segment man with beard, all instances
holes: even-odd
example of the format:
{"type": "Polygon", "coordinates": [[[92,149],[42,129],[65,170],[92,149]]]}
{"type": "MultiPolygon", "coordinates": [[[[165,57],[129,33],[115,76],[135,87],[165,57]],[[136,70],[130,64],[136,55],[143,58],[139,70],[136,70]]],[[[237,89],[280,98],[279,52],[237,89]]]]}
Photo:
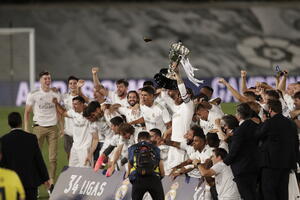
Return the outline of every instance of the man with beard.
{"type": "MultiPolygon", "coordinates": [[[[131,122],[141,118],[141,114],[139,106],[139,96],[137,92],[135,91],[129,91],[127,95],[127,101],[129,105],[127,106],[123,106],[119,104],[115,104],[111,106],[110,111],[110,112],[114,112],[116,111],[126,117],[126,121],[131,122]]],[[[143,128],[142,124],[134,124],[135,130],[134,138],[137,143],[137,134],[143,130],[143,128]]]]}
{"type": "Polygon", "coordinates": [[[122,79],[118,80],[116,83],[116,91],[110,91],[104,88],[104,87],[100,82],[97,75],[99,68],[95,67],[91,69],[92,70],[94,86],[98,92],[99,91],[103,96],[110,98],[109,99],[113,104],[117,104],[116,103],[123,105],[121,106],[128,106],[128,103],[126,98],[127,96],[127,92],[129,83],[126,80],[122,79]]]}
{"type": "Polygon", "coordinates": [[[185,173],[189,173],[189,176],[196,178],[201,178],[200,173],[196,170],[194,170],[194,167],[190,164],[192,164],[192,160],[199,157],[200,155],[201,160],[205,161],[211,154],[211,150],[207,144],[206,146],[206,139],[202,129],[198,126],[194,125],[185,135],[185,137],[187,142],[182,142],[180,143],[172,141],[165,141],[166,144],[174,147],[179,148],[185,151],[187,155],[187,159],[178,165],[172,168],[172,170],[171,174],[175,177],[185,173]],[[203,142],[201,147],[197,147],[193,145],[194,138],[195,136],[199,137],[203,142]]]}
{"type": "Polygon", "coordinates": [[[184,137],[186,140],[182,142],[178,142],[166,139],[164,139],[164,144],[186,151],[186,154],[188,158],[194,151],[194,149],[192,145],[193,141],[194,134],[197,132],[201,132],[202,130],[199,126],[195,125],[191,127],[184,136],[184,137]]]}

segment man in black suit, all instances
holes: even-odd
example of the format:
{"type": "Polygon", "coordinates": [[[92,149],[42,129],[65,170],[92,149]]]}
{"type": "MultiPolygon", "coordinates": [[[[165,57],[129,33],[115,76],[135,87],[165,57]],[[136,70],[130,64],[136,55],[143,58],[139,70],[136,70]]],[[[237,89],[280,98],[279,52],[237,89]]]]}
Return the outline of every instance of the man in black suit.
{"type": "Polygon", "coordinates": [[[11,128],[11,132],[5,135],[1,138],[2,142],[2,149],[3,157],[1,163],[3,167],[13,170],[17,173],[20,178],[25,190],[26,196],[26,200],[33,200],[37,199],[37,190],[39,185],[44,184],[49,188],[49,175],[40,150],[39,148],[37,139],[35,135],[26,132],[21,129],[22,123],[21,115],[17,112],[13,112],[8,115],[8,123],[11,128]]]}
{"type": "Polygon", "coordinates": [[[258,125],[251,120],[251,117],[253,112],[250,107],[247,103],[243,103],[237,106],[237,111],[236,115],[239,122],[240,126],[235,129],[234,130],[231,142],[229,149],[229,153],[224,160],[225,165],[230,165],[234,176],[234,181],[236,182],[239,192],[241,196],[244,200],[252,200],[256,199],[256,188],[258,169],[258,164],[256,159],[258,152],[257,146],[257,142],[254,134],[257,129],[258,125]]]}
{"type": "Polygon", "coordinates": [[[295,124],[291,120],[287,118],[282,115],[282,106],[280,100],[269,100],[267,104],[270,117],[271,118],[266,120],[258,131],[257,135],[263,144],[260,146],[260,154],[261,180],[261,185],[262,193],[264,200],[288,200],[288,190],[289,174],[291,169],[296,169],[296,162],[299,157],[299,143],[297,135],[297,129],[295,124]]]}

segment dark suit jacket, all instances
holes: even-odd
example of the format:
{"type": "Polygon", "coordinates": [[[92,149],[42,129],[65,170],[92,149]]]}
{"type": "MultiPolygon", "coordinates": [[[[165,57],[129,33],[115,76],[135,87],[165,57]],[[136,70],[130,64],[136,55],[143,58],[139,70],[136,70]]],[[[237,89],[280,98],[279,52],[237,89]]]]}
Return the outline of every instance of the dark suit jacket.
{"type": "Polygon", "coordinates": [[[1,138],[2,144],[2,149],[3,157],[1,163],[3,167],[13,170],[18,174],[23,184],[24,188],[35,188],[37,187],[49,179],[49,175],[40,150],[36,136],[32,134],[26,132],[20,129],[15,129],[1,138]]]}
{"type": "Polygon", "coordinates": [[[299,142],[298,137],[297,128],[293,121],[285,117],[282,114],[278,114],[265,121],[260,128],[257,133],[257,137],[261,140],[261,145],[259,149],[260,151],[260,167],[264,167],[278,169],[291,169],[296,168],[296,162],[299,158],[299,142]]]}
{"type": "Polygon", "coordinates": [[[257,156],[258,152],[257,141],[255,137],[255,133],[257,129],[258,125],[249,119],[244,121],[239,127],[234,130],[233,135],[231,139],[231,144],[229,148],[229,153],[224,160],[225,165],[230,165],[234,176],[236,177],[242,175],[246,175],[256,173],[258,172],[258,163],[257,156]]]}

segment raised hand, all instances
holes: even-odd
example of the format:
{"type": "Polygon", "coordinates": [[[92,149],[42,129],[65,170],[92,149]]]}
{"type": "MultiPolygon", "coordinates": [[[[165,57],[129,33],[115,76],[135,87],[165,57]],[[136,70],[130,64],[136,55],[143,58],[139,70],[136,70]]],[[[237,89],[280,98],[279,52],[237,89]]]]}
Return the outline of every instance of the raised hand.
{"type": "Polygon", "coordinates": [[[245,70],[241,70],[241,77],[244,78],[247,76],[247,72],[245,70]]]}
{"type": "Polygon", "coordinates": [[[227,82],[224,78],[220,78],[218,82],[221,84],[225,85],[227,82]]]}
{"type": "Polygon", "coordinates": [[[99,68],[97,67],[93,67],[92,70],[92,74],[97,74],[99,72],[99,68]]]}
{"type": "Polygon", "coordinates": [[[80,88],[84,86],[85,82],[84,80],[80,79],[79,81],[78,79],[77,87],[80,88]]]}

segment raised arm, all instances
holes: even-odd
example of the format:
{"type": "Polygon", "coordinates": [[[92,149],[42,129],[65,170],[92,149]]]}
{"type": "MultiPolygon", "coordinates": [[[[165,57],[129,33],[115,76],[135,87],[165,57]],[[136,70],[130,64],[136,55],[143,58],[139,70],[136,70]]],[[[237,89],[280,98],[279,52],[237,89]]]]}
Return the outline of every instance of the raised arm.
{"type": "Polygon", "coordinates": [[[284,94],[285,94],[286,87],[286,83],[288,75],[288,73],[285,69],[284,74],[278,85],[278,89],[284,94]]]}
{"type": "Polygon", "coordinates": [[[102,86],[99,80],[98,75],[99,68],[97,67],[93,67],[92,69],[92,73],[93,83],[95,88],[100,87],[102,86]]]}
{"type": "Polygon", "coordinates": [[[188,94],[184,83],[182,79],[180,73],[180,69],[179,71],[178,66],[176,63],[172,64],[175,65],[175,66],[174,70],[176,75],[175,76],[177,81],[177,85],[182,99],[184,103],[187,103],[191,101],[191,100],[188,94]]]}
{"type": "Polygon", "coordinates": [[[98,76],[99,68],[97,67],[93,67],[92,70],[92,74],[93,78],[94,88],[100,92],[103,96],[108,96],[108,90],[106,90],[99,80],[98,76]]]}
{"type": "Polygon", "coordinates": [[[55,105],[57,112],[64,117],[68,117],[66,109],[65,109],[58,103],[57,98],[53,98],[53,101],[52,101],[55,105]]]}
{"type": "Polygon", "coordinates": [[[224,78],[220,78],[222,79],[219,79],[219,83],[220,83],[227,87],[227,88],[232,94],[239,102],[247,102],[247,98],[239,93],[236,89],[234,89],[224,78]]]}
{"type": "Polygon", "coordinates": [[[245,70],[241,70],[241,90],[243,93],[247,91],[248,90],[246,81],[247,73],[245,70]]]}
{"type": "Polygon", "coordinates": [[[81,88],[84,86],[85,82],[85,81],[80,79],[77,84],[77,94],[82,97],[84,98],[85,102],[89,103],[88,102],[90,101],[88,97],[83,94],[81,88]]]}

